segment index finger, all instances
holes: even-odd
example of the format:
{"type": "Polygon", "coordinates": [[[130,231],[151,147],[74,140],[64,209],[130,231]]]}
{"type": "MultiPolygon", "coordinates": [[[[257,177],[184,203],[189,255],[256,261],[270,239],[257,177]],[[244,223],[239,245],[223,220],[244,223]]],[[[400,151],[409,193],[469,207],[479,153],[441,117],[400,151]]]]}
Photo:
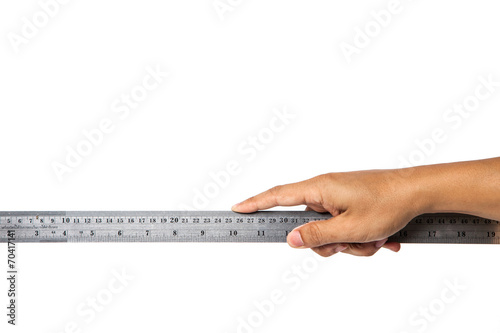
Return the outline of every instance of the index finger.
{"type": "Polygon", "coordinates": [[[314,193],[314,186],[310,180],[306,180],[300,182],[276,186],[266,191],[247,199],[240,203],[233,206],[231,209],[236,212],[245,213],[249,213],[270,208],[277,206],[292,206],[309,203],[314,193]]]}

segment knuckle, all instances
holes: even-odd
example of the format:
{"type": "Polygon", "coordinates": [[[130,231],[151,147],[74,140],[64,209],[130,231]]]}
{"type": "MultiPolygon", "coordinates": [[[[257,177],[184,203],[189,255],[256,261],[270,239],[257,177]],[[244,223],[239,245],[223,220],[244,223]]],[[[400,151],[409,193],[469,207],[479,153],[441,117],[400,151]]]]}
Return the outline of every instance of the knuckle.
{"type": "Polygon", "coordinates": [[[362,256],[369,257],[374,255],[377,251],[378,250],[370,249],[364,249],[363,251],[362,249],[360,256],[362,256]]]}
{"type": "Polygon", "coordinates": [[[326,176],[326,174],[321,174],[316,176],[315,176],[311,178],[311,181],[316,182],[321,182],[325,180],[326,176]]]}
{"type": "Polygon", "coordinates": [[[316,178],[320,180],[323,180],[328,179],[334,175],[334,173],[322,173],[324,174],[320,174],[315,177],[316,178]]]}
{"type": "Polygon", "coordinates": [[[334,253],[335,248],[331,246],[327,245],[322,245],[324,246],[320,246],[314,249],[316,253],[322,256],[323,257],[328,257],[332,256],[335,252],[334,253]]]}
{"type": "Polygon", "coordinates": [[[356,238],[356,241],[361,243],[365,243],[369,242],[371,237],[369,236],[368,232],[364,231],[359,231],[356,238]]]}
{"type": "Polygon", "coordinates": [[[276,193],[280,191],[282,189],[283,185],[277,185],[273,187],[269,190],[273,193],[276,193]]]}
{"type": "Polygon", "coordinates": [[[325,183],[329,182],[330,181],[332,177],[331,174],[321,174],[311,178],[311,184],[313,184],[318,187],[325,185],[325,183]]]}
{"type": "Polygon", "coordinates": [[[373,237],[373,232],[371,228],[367,227],[367,224],[360,221],[357,221],[359,222],[355,224],[350,228],[349,228],[348,232],[350,235],[350,239],[355,242],[358,243],[366,243],[372,241],[374,236],[373,237]]]}
{"type": "Polygon", "coordinates": [[[355,244],[353,253],[357,256],[361,256],[368,257],[372,256],[379,250],[377,249],[372,248],[374,247],[368,246],[366,245],[368,244],[355,244]]]}
{"type": "Polygon", "coordinates": [[[303,238],[306,245],[318,245],[323,244],[323,241],[324,237],[323,232],[319,224],[314,222],[310,222],[304,226],[301,231],[301,233],[303,232],[304,233],[303,238]]]}
{"type": "Polygon", "coordinates": [[[269,194],[273,197],[279,197],[282,191],[283,185],[278,185],[269,189],[269,194]]]}
{"type": "Polygon", "coordinates": [[[364,228],[354,223],[350,222],[348,223],[344,223],[341,228],[343,237],[344,238],[349,242],[356,243],[363,243],[366,238],[368,237],[365,231],[363,230],[364,228]]]}
{"type": "Polygon", "coordinates": [[[321,256],[327,258],[325,257],[329,257],[333,255],[333,253],[329,252],[318,251],[317,254],[319,254],[321,256]]]}

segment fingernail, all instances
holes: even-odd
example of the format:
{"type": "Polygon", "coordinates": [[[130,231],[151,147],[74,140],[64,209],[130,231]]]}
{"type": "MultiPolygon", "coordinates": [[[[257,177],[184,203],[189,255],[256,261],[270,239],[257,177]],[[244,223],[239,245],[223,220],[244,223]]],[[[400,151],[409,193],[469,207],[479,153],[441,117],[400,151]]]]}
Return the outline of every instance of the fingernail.
{"type": "Polygon", "coordinates": [[[337,247],[334,251],[334,253],[337,253],[345,250],[346,248],[347,250],[347,246],[343,245],[341,245],[337,247]]]}
{"type": "Polygon", "coordinates": [[[304,243],[301,236],[299,231],[297,229],[293,229],[288,236],[288,243],[293,247],[300,247],[304,245],[304,243]]]}
{"type": "Polygon", "coordinates": [[[385,239],[377,241],[375,244],[375,247],[378,248],[382,247],[386,242],[387,242],[388,238],[385,238],[385,239]]]}
{"type": "Polygon", "coordinates": [[[242,202],[238,203],[232,206],[231,209],[232,210],[234,210],[238,208],[238,207],[241,203],[242,202]]]}

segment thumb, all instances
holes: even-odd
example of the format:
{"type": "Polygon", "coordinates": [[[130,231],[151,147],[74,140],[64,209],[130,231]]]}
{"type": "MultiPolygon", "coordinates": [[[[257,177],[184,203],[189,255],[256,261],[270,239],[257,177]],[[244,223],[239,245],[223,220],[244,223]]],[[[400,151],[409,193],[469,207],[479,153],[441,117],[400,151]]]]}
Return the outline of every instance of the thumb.
{"type": "Polygon", "coordinates": [[[352,223],[352,219],[347,216],[345,212],[332,218],[325,220],[312,221],[298,227],[291,231],[287,237],[287,241],[290,246],[297,248],[312,248],[333,243],[363,243],[372,240],[368,238],[367,228],[360,228],[358,223],[352,223]]]}

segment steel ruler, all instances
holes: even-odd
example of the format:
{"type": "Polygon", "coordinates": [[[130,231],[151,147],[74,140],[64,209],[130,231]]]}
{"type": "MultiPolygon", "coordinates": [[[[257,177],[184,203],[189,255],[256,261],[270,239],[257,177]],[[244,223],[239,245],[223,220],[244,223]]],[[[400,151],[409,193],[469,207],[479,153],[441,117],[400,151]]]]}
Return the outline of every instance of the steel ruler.
{"type": "MultiPolygon", "coordinates": [[[[229,211],[39,211],[16,212],[0,212],[0,242],[7,242],[8,238],[14,235],[15,242],[286,242],[286,235],[297,226],[316,220],[328,219],[332,215],[308,211],[263,211],[247,214],[242,214],[229,211]]],[[[403,243],[500,244],[500,225],[498,221],[469,215],[445,213],[438,214],[425,214],[412,219],[406,227],[389,238],[394,241],[403,243]]]]}

